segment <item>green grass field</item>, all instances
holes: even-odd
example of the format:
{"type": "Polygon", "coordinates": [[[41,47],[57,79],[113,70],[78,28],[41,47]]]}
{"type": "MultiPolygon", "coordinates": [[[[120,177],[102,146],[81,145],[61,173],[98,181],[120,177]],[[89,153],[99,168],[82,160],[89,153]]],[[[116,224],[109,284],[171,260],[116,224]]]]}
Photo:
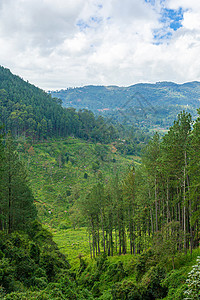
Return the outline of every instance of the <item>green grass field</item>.
{"type": "Polygon", "coordinates": [[[119,153],[113,153],[111,145],[94,144],[77,138],[69,137],[63,140],[38,143],[32,145],[22,140],[18,140],[18,150],[27,167],[30,180],[30,184],[35,198],[39,216],[42,223],[54,228],[58,228],[62,222],[62,227],[68,228],[72,225],[70,219],[70,210],[78,198],[82,197],[99,181],[108,181],[114,174],[119,173],[122,178],[131,165],[139,163],[139,158],[133,156],[127,157],[123,156],[119,153]]]}
{"type": "Polygon", "coordinates": [[[69,262],[72,266],[74,269],[78,267],[79,267],[79,258],[78,258],[80,255],[85,258],[85,259],[90,260],[90,252],[88,238],[88,234],[86,228],[79,228],[81,229],[72,230],[74,229],[58,230],[53,232],[53,238],[54,240],[57,244],[61,252],[65,254],[66,255],[69,262]]]}

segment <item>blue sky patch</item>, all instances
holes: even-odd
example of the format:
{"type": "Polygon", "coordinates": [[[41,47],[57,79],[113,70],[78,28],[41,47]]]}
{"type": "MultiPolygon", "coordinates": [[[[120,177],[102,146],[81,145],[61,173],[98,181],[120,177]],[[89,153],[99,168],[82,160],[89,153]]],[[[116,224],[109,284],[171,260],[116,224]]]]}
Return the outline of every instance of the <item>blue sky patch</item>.
{"type": "Polygon", "coordinates": [[[167,9],[168,8],[163,8],[161,12],[160,23],[162,24],[162,28],[158,29],[154,31],[154,36],[155,44],[157,44],[158,45],[164,43],[162,42],[166,42],[171,39],[172,36],[174,31],[176,31],[182,26],[181,22],[182,24],[184,10],[181,8],[177,10],[167,9]]]}
{"type": "Polygon", "coordinates": [[[155,45],[159,45],[163,43],[165,40],[165,43],[168,39],[169,41],[172,36],[172,32],[168,31],[169,32],[164,31],[156,30],[154,32],[154,38],[155,42],[154,43],[155,45]]]}
{"type": "Polygon", "coordinates": [[[75,24],[79,27],[80,31],[84,31],[86,29],[90,27],[89,24],[87,24],[84,20],[80,19],[81,20],[77,20],[79,21],[75,24]]]}
{"type": "Polygon", "coordinates": [[[102,22],[102,18],[96,16],[92,16],[92,18],[91,16],[87,22],[82,19],[79,19],[77,23],[76,22],[76,26],[78,26],[80,31],[83,31],[89,28],[94,28],[102,22]]]}
{"type": "Polygon", "coordinates": [[[184,12],[182,8],[181,8],[178,10],[166,9],[166,8],[162,10],[162,16],[160,20],[162,23],[167,24],[169,23],[169,27],[175,31],[181,27],[182,27],[181,21],[183,20],[183,14],[184,12]]]}
{"type": "Polygon", "coordinates": [[[145,0],[146,3],[151,3],[149,4],[155,5],[155,0],[145,0]]]}

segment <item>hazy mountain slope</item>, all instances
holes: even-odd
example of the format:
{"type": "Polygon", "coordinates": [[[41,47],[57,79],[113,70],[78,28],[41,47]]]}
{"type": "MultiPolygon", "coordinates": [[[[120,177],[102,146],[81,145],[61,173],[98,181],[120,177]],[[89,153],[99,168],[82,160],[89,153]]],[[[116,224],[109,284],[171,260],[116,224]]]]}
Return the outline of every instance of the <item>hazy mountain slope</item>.
{"type": "Polygon", "coordinates": [[[196,110],[200,105],[200,82],[190,82],[183,84],[178,84],[171,82],[159,82],[155,84],[137,84],[127,87],[107,86],[87,86],[79,88],[70,88],[66,90],[54,91],[50,92],[52,96],[60,98],[63,102],[63,106],[68,107],[73,107],[77,109],[83,108],[87,108],[91,110],[95,113],[100,113],[109,116],[118,115],[118,119],[123,120],[125,116],[132,120],[136,123],[149,125],[145,122],[149,119],[151,125],[158,125],[166,127],[171,125],[178,112],[182,110],[186,110],[194,116],[196,115],[196,110]]]}

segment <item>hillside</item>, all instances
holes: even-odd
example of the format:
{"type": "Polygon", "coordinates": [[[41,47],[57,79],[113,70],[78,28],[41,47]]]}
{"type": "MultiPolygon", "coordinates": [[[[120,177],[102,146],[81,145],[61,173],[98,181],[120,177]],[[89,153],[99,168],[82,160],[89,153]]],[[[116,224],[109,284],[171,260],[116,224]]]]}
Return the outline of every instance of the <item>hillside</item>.
{"type": "Polygon", "coordinates": [[[132,156],[128,158],[122,156],[116,145],[110,144],[111,145],[96,144],[72,137],[69,137],[65,139],[40,143],[36,143],[32,145],[28,142],[20,138],[16,140],[17,147],[21,158],[25,161],[30,180],[31,187],[33,191],[36,205],[41,221],[47,225],[54,228],[74,228],[85,224],[74,204],[82,197],[91,190],[94,185],[98,182],[105,182],[111,179],[114,173],[123,173],[140,158],[132,156]]]}
{"type": "Polygon", "coordinates": [[[182,84],[178,84],[171,82],[159,82],[155,84],[145,84],[147,83],[136,84],[128,87],[108,86],[88,86],[77,88],[69,88],[65,90],[55,91],[51,92],[51,96],[60,98],[63,102],[63,107],[73,107],[77,109],[81,109],[86,108],[91,110],[96,114],[101,114],[121,121],[130,123],[133,122],[141,127],[162,127],[167,128],[172,125],[174,120],[179,112],[183,110],[190,112],[195,118],[196,114],[196,109],[199,108],[200,90],[200,82],[190,82],[182,84]]]}
{"type": "MultiPolygon", "coordinates": [[[[3,132],[12,131],[14,140],[10,133],[0,137],[0,287],[0,297],[5,300],[32,299],[100,299],[104,300],[147,299],[184,299],[184,295],[189,294],[191,299],[197,299],[200,292],[200,286],[195,284],[199,266],[199,187],[200,173],[199,168],[200,116],[193,125],[191,115],[186,111],[181,111],[167,133],[162,137],[157,133],[149,140],[134,123],[135,111],[128,100],[120,112],[121,120],[126,119],[123,124],[117,124],[117,119],[113,112],[111,118],[116,127],[107,124],[101,116],[95,117],[91,111],[83,110],[76,112],[74,108],[66,109],[55,99],[43,92],[44,99],[38,97],[42,91],[11,74],[9,70],[2,68],[1,86],[0,95],[1,122],[5,124],[3,132]],[[53,131],[47,125],[40,136],[40,115],[37,110],[50,113],[43,118],[47,123],[54,118],[55,124],[53,131]],[[140,152],[141,158],[135,155],[140,152]],[[29,93],[33,89],[37,92],[29,93]],[[193,268],[192,273],[187,273],[193,268]]],[[[137,120],[138,125],[147,127],[148,123],[153,129],[153,118],[154,107],[137,92],[138,113],[141,109],[146,119],[141,115],[137,120]],[[141,100],[152,110],[151,114],[146,115],[141,100]]]]}
{"type": "Polygon", "coordinates": [[[44,140],[50,138],[58,138],[73,135],[80,138],[103,142],[109,142],[118,136],[116,130],[109,124],[105,124],[103,118],[95,118],[93,113],[87,110],[83,110],[78,112],[71,108],[67,109],[61,106],[62,101],[56,98],[53,98],[42,90],[27,82],[26,82],[18,76],[12,74],[9,69],[0,66],[0,125],[3,125],[4,133],[6,133],[10,130],[14,136],[23,136],[28,137],[32,140],[44,140]]]}

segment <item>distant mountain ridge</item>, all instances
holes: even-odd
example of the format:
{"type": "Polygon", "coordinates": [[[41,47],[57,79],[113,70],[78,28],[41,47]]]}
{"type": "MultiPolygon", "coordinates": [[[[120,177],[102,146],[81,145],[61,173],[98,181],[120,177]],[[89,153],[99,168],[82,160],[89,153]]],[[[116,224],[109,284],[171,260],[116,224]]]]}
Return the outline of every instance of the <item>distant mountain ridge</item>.
{"type": "Polygon", "coordinates": [[[86,108],[98,114],[102,114],[108,116],[115,115],[120,111],[119,119],[122,119],[122,112],[128,111],[130,113],[131,109],[134,115],[136,123],[147,122],[144,120],[148,115],[148,119],[151,119],[151,124],[155,125],[157,124],[166,127],[171,126],[178,113],[183,110],[190,112],[195,118],[196,114],[196,110],[200,107],[200,82],[194,81],[181,84],[177,84],[173,82],[158,82],[154,84],[148,83],[140,83],[126,87],[110,86],[90,86],[92,85],[76,88],[69,88],[65,90],[53,91],[50,92],[53,97],[61,98],[64,107],[73,107],[77,109],[82,109],[86,108]]]}

